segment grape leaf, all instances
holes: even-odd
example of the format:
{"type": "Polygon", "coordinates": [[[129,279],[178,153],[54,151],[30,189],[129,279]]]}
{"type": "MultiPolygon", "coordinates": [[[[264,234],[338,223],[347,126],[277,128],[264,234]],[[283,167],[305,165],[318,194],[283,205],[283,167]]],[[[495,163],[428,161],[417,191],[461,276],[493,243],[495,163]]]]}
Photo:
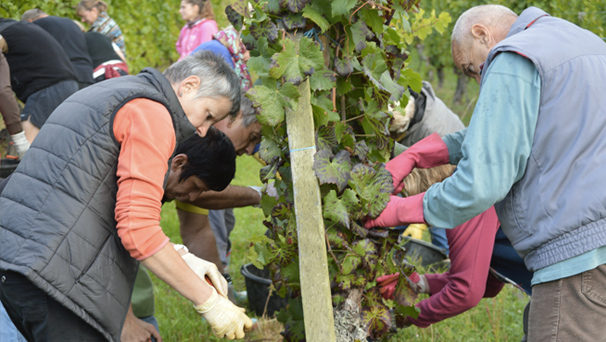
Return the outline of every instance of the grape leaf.
{"type": "Polygon", "coordinates": [[[403,96],[405,89],[404,87],[393,80],[387,69],[387,66],[383,57],[378,53],[371,53],[364,58],[362,62],[364,73],[376,87],[380,90],[388,92],[391,94],[390,101],[399,101],[403,96]]]}
{"type": "Polygon", "coordinates": [[[331,190],[323,199],[324,206],[323,207],[323,216],[328,219],[341,225],[348,228],[350,227],[350,221],[349,212],[353,212],[357,209],[358,201],[355,192],[350,189],[346,189],[341,198],[337,198],[337,194],[335,190],[331,190]]]}
{"type": "MultiPolygon", "coordinates": [[[[351,221],[351,227],[350,229],[353,233],[362,238],[366,238],[368,236],[369,232],[369,230],[361,226],[354,221],[351,221]]],[[[356,218],[359,219],[363,217],[364,216],[360,216],[356,218]]]]}
{"type": "Polygon", "coordinates": [[[393,182],[390,173],[384,167],[380,167],[378,171],[369,166],[360,163],[355,165],[351,170],[349,184],[361,200],[361,204],[362,208],[369,208],[367,213],[361,211],[361,215],[368,215],[372,217],[378,216],[383,210],[389,201],[393,188],[393,182]]]}
{"type": "Polygon", "coordinates": [[[271,139],[263,138],[260,145],[259,152],[259,157],[266,163],[270,163],[277,157],[281,155],[281,150],[279,146],[275,141],[271,139]]]}
{"type": "Polygon", "coordinates": [[[343,77],[341,77],[337,79],[337,94],[338,96],[342,96],[348,94],[353,88],[351,82],[347,79],[343,77]]]}
{"type": "Polygon", "coordinates": [[[332,151],[334,147],[336,147],[338,143],[336,135],[334,126],[321,126],[318,130],[316,137],[316,145],[319,150],[323,150],[323,149],[332,151]]]}
{"type": "Polygon", "coordinates": [[[381,295],[379,286],[376,286],[376,285],[365,291],[365,297],[363,302],[363,306],[373,305],[383,305],[383,300],[382,295],[381,295]]]}
{"type": "Polygon", "coordinates": [[[326,31],[331,25],[325,17],[314,7],[310,4],[309,4],[304,8],[302,13],[304,17],[309,19],[319,26],[322,32],[326,31]]]}
{"type": "Polygon", "coordinates": [[[249,30],[251,35],[256,39],[263,37],[267,38],[270,43],[274,43],[278,37],[278,31],[276,26],[271,20],[266,20],[262,22],[255,22],[250,26],[249,30]]]}
{"type": "Polygon", "coordinates": [[[277,201],[274,197],[264,194],[261,199],[260,205],[262,209],[265,216],[267,216],[271,215],[271,213],[274,207],[277,203],[277,201]]]}
{"type": "Polygon", "coordinates": [[[286,83],[279,89],[272,89],[264,85],[254,87],[247,92],[246,96],[250,98],[256,108],[260,107],[260,112],[257,116],[258,121],[263,125],[276,126],[283,122],[285,117],[285,108],[294,109],[294,100],[298,99],[300,95],[297,88],[291,83],[286,83]]]}
{"type": "Polygon", "coordinates": [[[270,65],[268,59],[262,56],[259,56],[255,57],[250,57],[247,63],[248,68],[252,69],[250,70],[255,70],[257,76],[262,77],[269,77],[269,73],[270,65]]]}
{"type": "Polygon", "coordinates": [[[377,248],[374,244],[370,239],[366,239],[360,240],[355,241],[352,245],[353,250],[360,256],[363,258],[364,263],[367,270],[372,270],[376,264],[378,260],[378,252],[377,248]]]}
{"type": "Polygon", "coordinates": [[[260,178],[263,182],[270,179],[274,179],[276,177],[276,173],[278,168],[278,164],[279,163],[275,162],[273,163],[265,166],[261,168],[259,172],[260,174],[260,178]]]}
{"type": "Polygon", "coordinates": [[[289,218],[292,214],[291,210],[286,203],[282,202],[279,203],[273,207],[271,214],[272,217],[280,219],[285,219],[289,218]]]}
{"type": "Polygon", "coordinates": [[[333,88],[335,85],[336,80],[336,76],[334,72],[326,69],[322,69],[313,73],[310,77],[310,86],[312,91],[321,90],[327,90],[333,88]]]}
{"type": "Polygon", "coordinates": [[[362,162],[366,162],[368,158],[367,157],[370,150],[365,141],[355,142],[354,155],[354,156],[358,157],[362,162]]]}
{"type": "Polygon", "coordinates": [[[355,50],[359,53],[366,48],[367,44],[366,43],[367,39],[371,39],[374,35],[368,28],[368,26],[361,20],[353,24],[350,28],[351,32],[353,41],[355,45],[355,50]]]}
{"type": "Polygon", "coordinates": [[[337,229],[327,229],[327,230],[326,234],[332,248],[340,248],[338,249],[346,248],[348,245],[347,241],[342,237],[339,230],[337,229]]]}
{"type": "Polygon", "coordinates": [[[228,6],[225,8],[229,7],[235,12],[242,16],[246,16],[248,12],[247,3],[247,1],[241,0],[232,0],[228,6]]]}
{"type": "Polygon", "coordinates": [[[346,291],[350,289],[351,289],[353,280],[354,280],[354,276],[350,274],[351,275],[345,275],[337,274],[335,278],[335,280],[338,284],[340,289],[346,291]]]}
{"type": "Polygon", "coordinates": [[[373,32],[378,35],[383,33],[384,29],[384,21],[377,10],[372,9],[365,7],[360,11],[362,15],[364,21],[367,25],[371,27],[373,32]]]}
{"type": "Polygon", "coordinates": [[[335,57],[333,61],[334,66],[335,70],[339,76],[344,77],[346,77],[350,75],[353,71],[353,65],[350,59],[346,58],[342,59],[335,57]]]}
{"type": "Polygon", "coordinates": [[[246,49],[250,51],[254,51],[257,47],[257,42],[256,38],[254,38],[252,34],[249,33],[247,34],[243,32],[241,36],[242,43],[245,45],[246,49]]]}
{"type": "Polygon", "coordinates": [[[418,296],[418,291],[416,285],[405,275],[401,274],[398,278],[394,293],[394,300],[400,305],[405,306],[410,306],[414,304],[418,296]]]}
{"type": "Polygon", "coordinates": [[[236,10],[231,6],[233,5],[227,5],[225,9],[225,13],[229,21],[233,26],[235,29],[239,31],[242,27],[243,23],[243,16],[236,10]]]}
{"type": "Polygon", "coordinates": [[[333,0],[332,3],[332,16],[337,16],[347,14],[349,14],[350,10],[356,5],[357,1],[358,0],[333,0]]]}
{"type": "Polygon", "coordinates": [[[339,151],[336,156],[330,151],[330,150],[322,149],[315,153],[313,167],[320,184],[324,184],[329,183],[338,185],[339,192],[343,190],[347,184],[351,168],[350,161],[350,156],[348,152],[344,150],[339,151]]]}
{"type": "Polygon", "coordinates": [[[400,101],[406,89],[402,86],[395,82],[390,75],[389,71],[385,71],[381,76],[379,80],[385,89],[387,91],[391,94],[390,99],[392,101],[400,101]]]}
{"type": "Polygon", "coordinates": [[[299,29],[300,28],[304,28],[306,25],[306,20],[301,13],[298,13],[294,14],[288,14],[283,16],[283,23],[285,27],[289,30],[299,29]]]}
{"type": "MultiPolygon", "coordinates": [[[[408,316],[414,318],[412,319],[417,319],[420,313],[420,311],[417,307],[413,305],[409,306],[404,306],[397,304],[395,310],[397,315],[408,316]]],[[[397,326],[400,327],[402,326],[397,326]]]]}
{"type": "Polygon", "coordinates": [[[285,78],[287,82],[291,82],[296,85],[300,84],[304,80],[306,76],[313,74],[315,70],[323,67],[324,60],[323,55],[318,46],[316,46],[312,40],[302,36],[297,47],[291,39],[284,39],[280,42],[284,47],[284,51],[272,55],[272,66],[269,72],[270,76],[275,79],[285,78]]]}
{"type": "Polygon", "coordinates": [[[269,0],[266,5],[266,9],[268,13],[275,15],[279,15],[282,10],[282,9],[280,6],[280,1],[278,0],[269,0]]]}
{"type": "Polygon", "coordinates": [[[408,86],[416,92],[418,93],[421,91],[422,87],[422,79],[420,75],[411,69],[405,69],[401,74],[401,76],[398,81],[399,84],[403,86],[408,86]]]}
{"type": "Polygon", "coordinates": [[[284,8],[293,13],[297,13],[304,9],[305,6],[311,2],[311,0],[280,0],[280,5],[283,9],[284,8]]]}
{"type": "Polygon", "coordinates": [[[367,334],[372,338],[376,338],[383,335],[388,332],[392,325],[391,320],[392,320],[392,316],[386,306],[378,304],[373,306],[367,306],[362,308],[361,317],[362,322],[366,329],[367,334]]]}
{"type": "Polygon", "coordinates": [[[361,259],[358,255],[346,255],[346,256],[341,262],[342,275],[348,275],[355,271],[361,263],[361,259]]]}

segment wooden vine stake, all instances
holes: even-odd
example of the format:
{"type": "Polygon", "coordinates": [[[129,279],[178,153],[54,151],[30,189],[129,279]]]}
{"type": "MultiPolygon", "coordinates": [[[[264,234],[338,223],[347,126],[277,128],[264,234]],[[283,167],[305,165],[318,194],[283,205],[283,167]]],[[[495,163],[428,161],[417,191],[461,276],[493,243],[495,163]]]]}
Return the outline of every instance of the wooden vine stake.
{"type": "Polygon", "coordinates": [[[309,79],[298,86],[300,96],[296,110],[287,110],[286,118],[294,192],[294,201],[299,248],[300,278],[306,341],[311,342],[327,342],[336,341],[333,312],[327,260],[327,255],[321,198],[317,179],[313,169],[314,154],[316,153],[313,115],[310,101],[311,97],[309,79]]]}

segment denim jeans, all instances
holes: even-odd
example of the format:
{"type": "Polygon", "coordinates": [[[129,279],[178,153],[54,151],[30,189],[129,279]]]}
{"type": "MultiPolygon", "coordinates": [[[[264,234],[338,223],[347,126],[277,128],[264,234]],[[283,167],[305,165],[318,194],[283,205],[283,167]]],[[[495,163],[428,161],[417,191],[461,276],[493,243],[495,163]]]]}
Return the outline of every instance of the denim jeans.
{"type": "Polygon", "coordinates": [[[0,341],[7,342],[27,342],[23,336],[14,325],[4,307],[0,301],[0,341]]]}
{"type": "Polygon", "coordinates": [[[534,285],[532,289],[533,293],[530,307],[528,341],[534,342],[538,341],[543,342],[596,341],[606,341],[606,265],[601,265],[596,268],[577,275],[545,283],[534,285]]]}

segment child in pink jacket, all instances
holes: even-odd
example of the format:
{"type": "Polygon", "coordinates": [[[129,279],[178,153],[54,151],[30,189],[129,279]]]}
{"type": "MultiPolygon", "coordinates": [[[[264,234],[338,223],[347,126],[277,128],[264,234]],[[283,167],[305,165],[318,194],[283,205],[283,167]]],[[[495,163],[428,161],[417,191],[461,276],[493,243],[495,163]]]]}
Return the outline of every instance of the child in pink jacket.
{"type": "Polygon", "coordinates": [[[181,30],[176,46],[176,50],[180,55],[179,61],[189,55],[196,47],[202,43],[212,40],[213,35],[218,32],[218,27],[215,20],[210,0],[182,0],[179,12],[184,20],[188,23],[181,30]]]}

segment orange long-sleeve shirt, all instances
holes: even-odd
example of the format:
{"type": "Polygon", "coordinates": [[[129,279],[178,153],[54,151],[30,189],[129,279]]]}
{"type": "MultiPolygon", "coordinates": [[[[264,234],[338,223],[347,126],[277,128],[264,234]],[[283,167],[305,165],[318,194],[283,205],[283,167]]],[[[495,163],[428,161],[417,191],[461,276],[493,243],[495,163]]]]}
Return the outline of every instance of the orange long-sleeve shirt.
{"type": "Polygon", "coordinates": [[[167,109],[160,103],[147,99],[140,98],[129,101],[116,114],[113,126],[114,135],[121,146],[117,167],[118,187],[115,215],[117,222],[118,234],[123,244],[132,257],[138,260],[142,260],[154,254],[165,246],[169,240],[160,227],[161,201],[164,193],[163,186],[164,178],[168,168],[167,162],[173,153],[176,143],[176,138],[171,117],[167,109]]]}

